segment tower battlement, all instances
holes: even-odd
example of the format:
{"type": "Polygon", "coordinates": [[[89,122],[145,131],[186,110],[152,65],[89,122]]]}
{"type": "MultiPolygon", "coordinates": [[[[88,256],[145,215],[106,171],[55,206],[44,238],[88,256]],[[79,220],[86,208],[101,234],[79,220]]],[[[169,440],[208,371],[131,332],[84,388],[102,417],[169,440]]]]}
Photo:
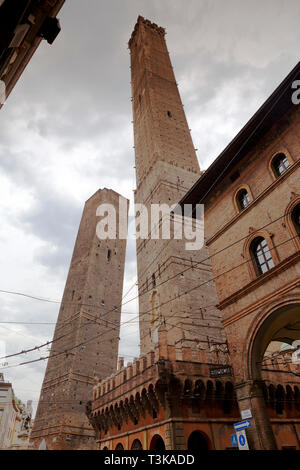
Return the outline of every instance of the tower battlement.
{"type": "Polygon", "coordinates": [[[128,43],[129,47],[131,47],[133,41],[137,34],[139,29],[140,29],[141,25],[143,25],[154,30],[160,34],[163,38],[165,35],[165,29],[161,27],[147,19],[141,16],[138,16],[138,18],[131,36],[128,43]]]}

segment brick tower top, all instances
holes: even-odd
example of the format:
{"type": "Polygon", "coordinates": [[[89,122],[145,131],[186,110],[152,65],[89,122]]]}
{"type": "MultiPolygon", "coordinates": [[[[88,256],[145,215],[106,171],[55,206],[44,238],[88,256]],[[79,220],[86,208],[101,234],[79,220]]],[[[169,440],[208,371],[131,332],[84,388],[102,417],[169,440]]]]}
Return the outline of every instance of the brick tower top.
{"type": "Polygon", "coordinates": [[[131,62],[132,106],[133,106],[135,151],[137,182],[137,188],[158,161],[167,163],[175,167],[179,167],[190,172],[199,174],[199,167],[194,147],[178,90],[165,39],[165,29],[139,16],[129,43],[131,62]]]}
{"type": "Polygon", "coordinates": [[[138,17],[138,18],[130,39],[128,43],[129,47],[131,47],[132,42],[140,29],[144,27],[152,28],[154,30],[163,37],[165,36],[165,29],[150,21],[141,16],[138,17]]]}

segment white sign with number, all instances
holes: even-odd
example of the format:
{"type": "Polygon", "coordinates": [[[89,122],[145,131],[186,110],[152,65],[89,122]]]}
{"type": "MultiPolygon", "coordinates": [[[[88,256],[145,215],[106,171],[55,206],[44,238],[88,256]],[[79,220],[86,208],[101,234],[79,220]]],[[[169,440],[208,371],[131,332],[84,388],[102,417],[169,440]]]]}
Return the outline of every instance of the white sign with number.
{"type": "Polygon", "coordinates": [[[249,450],[249,448],[246,435],[246,431],[244,429],[240,431],[237,431],[236,433],[237,437],[237,441],[239,450],[249,450]]]}

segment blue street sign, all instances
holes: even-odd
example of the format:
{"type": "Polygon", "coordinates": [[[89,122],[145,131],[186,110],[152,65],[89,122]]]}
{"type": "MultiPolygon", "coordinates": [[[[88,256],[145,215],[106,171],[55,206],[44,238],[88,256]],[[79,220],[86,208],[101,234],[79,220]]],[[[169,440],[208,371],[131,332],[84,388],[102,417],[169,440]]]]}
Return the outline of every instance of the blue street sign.
{"type": "Polygon", "coordinates": [[[231,441],[232,447],[237,447],[238,445],[237,439],[237,435],[235,434],[231,434],[231,441]]]}
{"type": "Polygon", "coordinates": [[[249,450],[249,448],[246,435],[246,431],[244,429],[236,432],[238,442],[238,446],[239,450],[249,450]]]}
{"type": "Polygon", "coordinates": [[[234,426],[235,431],[237,431],[247,428],[251,426],[251,424],[250,420],[245,420],[238,423],[235,423],[234,426]]]}

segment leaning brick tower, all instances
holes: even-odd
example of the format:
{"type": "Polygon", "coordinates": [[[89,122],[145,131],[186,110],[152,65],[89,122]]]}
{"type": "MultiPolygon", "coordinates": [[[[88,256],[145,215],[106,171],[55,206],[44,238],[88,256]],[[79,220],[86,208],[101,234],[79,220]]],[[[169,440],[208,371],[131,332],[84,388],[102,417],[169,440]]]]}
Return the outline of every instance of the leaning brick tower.
{"type": "MultiPolygon", "coordinates": [[[[148,214],[152,204],[176,204],[199,177],[201,173],[171,63],[165,40],[165,30],[139,16],[129,43],[131,62],[131,74],[136,176],[135,203],[144,204],[148,209],[148,214]]],[[[167,331],[167,342],[179,349],[183,346],[208,350],[216,343],[222,343],[226,341],[220,319],[220,314],[216,308],[217,298],[214,283],[209,280],[213,278],[207,248],[191,251],[185,249],[185,240],[149,239],[136,239],[140,319],[140,338],[141,354],[146,353],[154,347],[158,339],[157,331],[162,324],[167,331]]]]}
{"type": "Polygon", "coordinates": [[[31,434],[31,441],[36,449],[42,444],[42,448],[53,449],[93,449],[95,445],[94,432],[85,415],[85,406],[94,384],[95,377],[102,379],[110,376],[116,370],[117,362],[120,326],[120,307],[122,295],[126,243],[126,239],[119,238],[118,228],[119,224],[119,197],[128,213],[128,201],[115,192],[106,188],[96,192],[85,204],[66,283],[47,366],[33,428],[31,434]],[[117,217],[117,239],[99,240],[95,229],[100,219],[95,215],[99,204],[110,204],[115,208],[117,217]]]}

